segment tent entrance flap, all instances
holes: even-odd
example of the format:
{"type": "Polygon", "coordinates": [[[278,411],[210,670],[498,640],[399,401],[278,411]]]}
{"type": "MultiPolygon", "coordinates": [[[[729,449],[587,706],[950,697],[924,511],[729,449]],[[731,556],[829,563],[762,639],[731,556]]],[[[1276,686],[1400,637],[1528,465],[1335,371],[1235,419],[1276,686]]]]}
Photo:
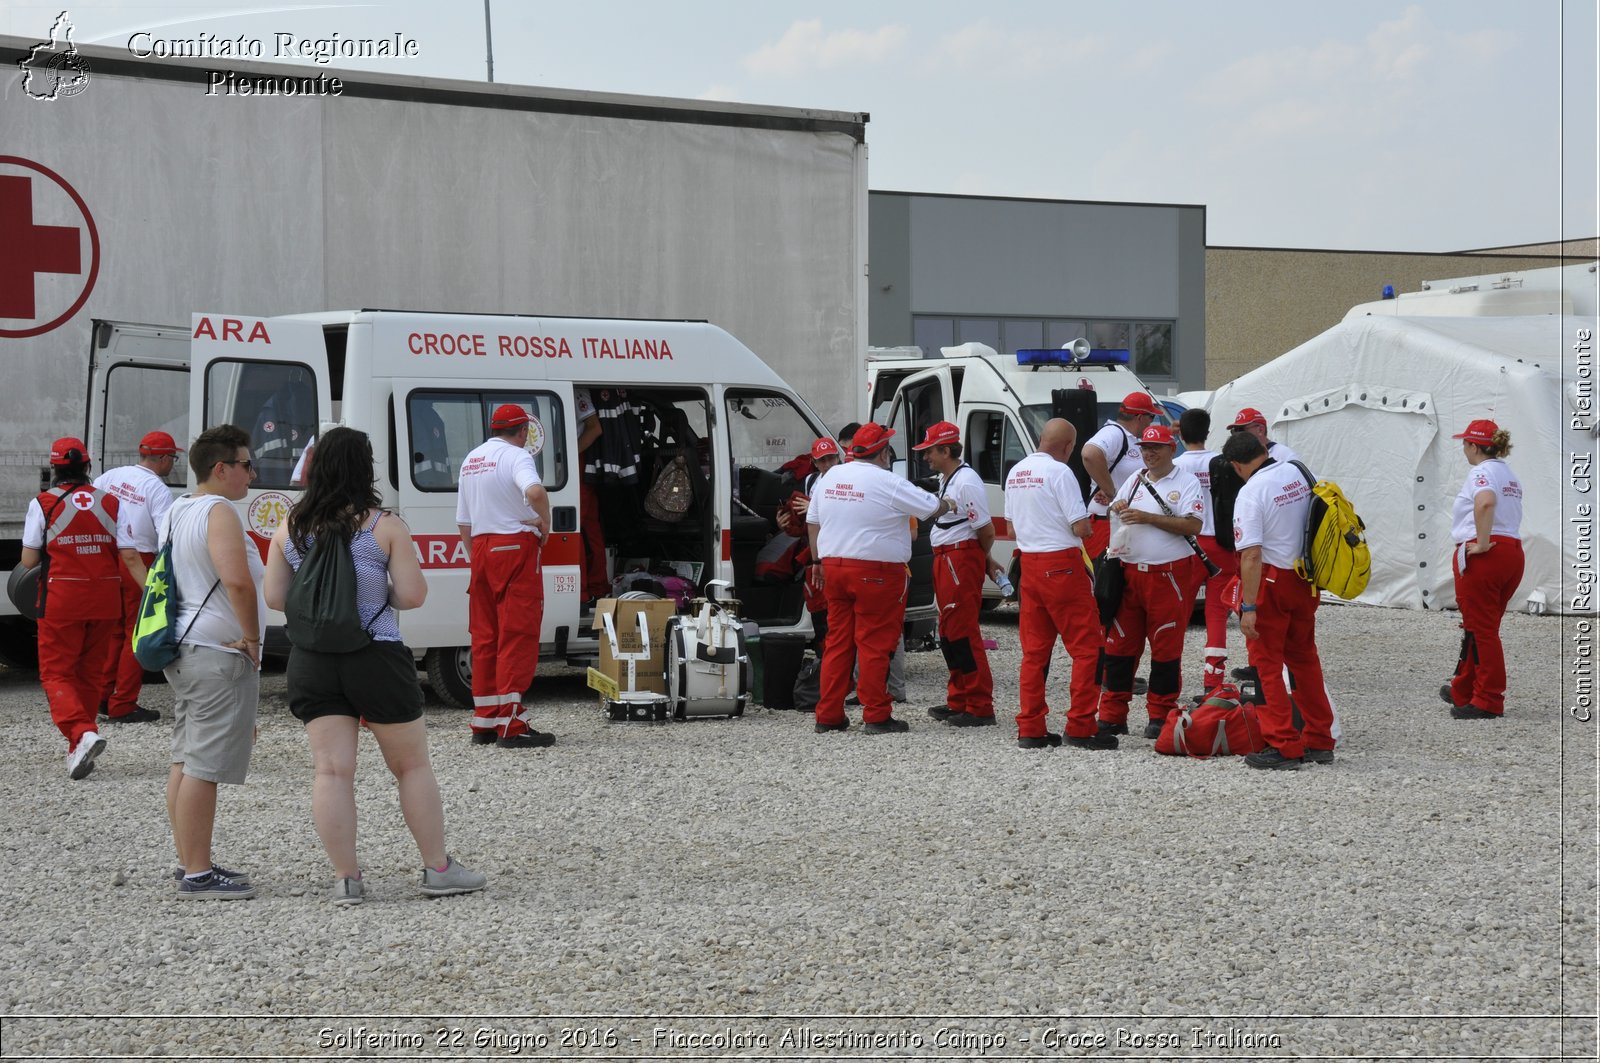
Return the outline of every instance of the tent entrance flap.
{"type": "Polygon", "coordinates": [[[1386,536],[1367,536],[1372,550],[1372,585],[1383,586],[1385,599],[1413,608],[1443,608],[1446,599],[1453,603],[1453,587],[1449,566],[1450,510],[1435,503],[1440,486],[1429,482],[1431,463],[1443,456],[1430,452],[1440,445],[1430,393],[1354,385],[1301,396],[1285,403],[1271,435],[1304,456],[1314,475],[1335,478],[1369,526],[1388,524],[1386,536]]]}

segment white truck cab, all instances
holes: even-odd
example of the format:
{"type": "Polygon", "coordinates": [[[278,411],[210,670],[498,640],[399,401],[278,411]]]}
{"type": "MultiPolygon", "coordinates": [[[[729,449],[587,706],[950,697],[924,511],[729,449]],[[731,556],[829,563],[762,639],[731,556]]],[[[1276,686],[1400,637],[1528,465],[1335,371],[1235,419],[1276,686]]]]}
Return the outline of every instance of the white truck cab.
{"type": "MultiPolygon", "coordinates": [[[[1134,391],[1149,391],[1129,367],[1128,350],[1092,349],[1080,339],[1061,349],[1027,350],[1004,356],[984,344],[968,343],[927,354],[917,347],[875,348],[868,351],[868,418],[895,428],[895,470],[925,484],[934,476],[922,455],[911,450],[933,423],[949,420],[962,431],[963,460],[975,470],[986,485],[995,531],[992,555],[1017,580],[1015,537],[1004,515],[1003,487],[1011,466],[1036,449],[1040,430],[1048,419],[1060,415],[1076,424],[1080,444],[1114,415],[1123,398],[1134,391]]],[[[985,606],[997,604],[1002,594],[991,582],[984,582],[985,606]]],[[[932,563],[924,543],[913,559],[913,566],[932,563]]],[[[1081,482],[1087,483],[1077,451],[1070,462],[1081,482]]],[[[1171,423],[1163,413],[1157,423],[1171,423]]]]}
{"type": "MultiPolygon", "coordinates": [[[[367,310],[270,317],[198,312],[187,329],[102,323],[91,391],[94,454],[145,426],[160,423],[185,443],[206,426],[231,423],[250,431],[258,479],[239,506],[252,539],[262,551],[299,493],[305,462],[319,432],[340,424],[371,436],[382,504],[405,518],[430,589],[426,606],[399,614],[402,638],[422,658],[436,692],[447,701],[471,707],[466,561],[456,526],[456,486],[463,457],[487,437],[487,415],[502,402],[520,403],[536,418],[529,445],[551,500],[552,524],[544,551],[545,604],[541,654],[578,663],[599,650],[581,597],[583,556],[575,392],[586,389],[637,477],[596,486],[610,563],[639,562],[705,583],[718,578],[733,583],[743,616],[769,630],[810,630],[798,582],[759,583],[755,557],[777,528],[773,516],[786,488],[781,469],[826,431],[821,420],[770,367],[730,334],[706,322],[477,315],[367,310]],[[642,507],[655,473],[679,449],[687,455],[694,497],[687,513],[671,522],[654,519],[642,507]],[[137,383],[143,403],[121,401],[125,383],[137,383]]],[[[269,617],[269,652],[285,652],[278,613],[269,617]]]]}

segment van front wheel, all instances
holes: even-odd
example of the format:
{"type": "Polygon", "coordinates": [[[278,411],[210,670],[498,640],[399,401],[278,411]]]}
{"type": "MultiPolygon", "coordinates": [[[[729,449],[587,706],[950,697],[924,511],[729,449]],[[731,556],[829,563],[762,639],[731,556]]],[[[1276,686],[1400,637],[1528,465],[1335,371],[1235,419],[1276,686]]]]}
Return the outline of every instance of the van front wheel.
{"type": "Polygon", "coordinates": [[[425,665],[430,684],[438,697],[445,702],[458,708],[471,710],[473,706],[472,683],[472,668],[470,647],[441,647],[428,650],[425,655],[425,665]]]}

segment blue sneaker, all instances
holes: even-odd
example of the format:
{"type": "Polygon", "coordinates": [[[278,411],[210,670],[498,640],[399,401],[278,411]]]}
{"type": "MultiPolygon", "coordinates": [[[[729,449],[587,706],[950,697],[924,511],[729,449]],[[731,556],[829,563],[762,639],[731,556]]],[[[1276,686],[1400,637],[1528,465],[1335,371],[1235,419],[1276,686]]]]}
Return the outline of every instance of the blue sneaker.
{"type": "Polygon", "coordinates": [[[254,896],[255,892],[252,885],[243,883],[213,871],[197,879],[181,878],[177,884],[177,894],[181,899],[204,900],[220,900],[247,899],[254,896]]]}

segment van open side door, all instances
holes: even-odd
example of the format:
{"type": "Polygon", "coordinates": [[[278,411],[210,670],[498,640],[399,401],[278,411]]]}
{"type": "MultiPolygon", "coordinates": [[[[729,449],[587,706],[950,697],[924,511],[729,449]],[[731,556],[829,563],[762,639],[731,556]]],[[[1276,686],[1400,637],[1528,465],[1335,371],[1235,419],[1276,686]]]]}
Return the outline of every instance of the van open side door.
{"type": "MultiPolygon", "coordinates": [[[[906,378],[900,385],[890,408],[888,424],[896,433],[891,442],[893,453],[891,468],[898,474],[906,476],[926,489],[937,491],[936,477],[923,455],[910,449],[923,438],[929,426],[940,421],[952,421],[956,414],[954,376],[950,365],[937,365],[906,378]]],[[[931,522],[920,522],[910,562],[911,578],[905,620],[908,634],[914,636],[931,635],[936,627],[937,609],[934,599],[932,573],[931,522]]]]}

